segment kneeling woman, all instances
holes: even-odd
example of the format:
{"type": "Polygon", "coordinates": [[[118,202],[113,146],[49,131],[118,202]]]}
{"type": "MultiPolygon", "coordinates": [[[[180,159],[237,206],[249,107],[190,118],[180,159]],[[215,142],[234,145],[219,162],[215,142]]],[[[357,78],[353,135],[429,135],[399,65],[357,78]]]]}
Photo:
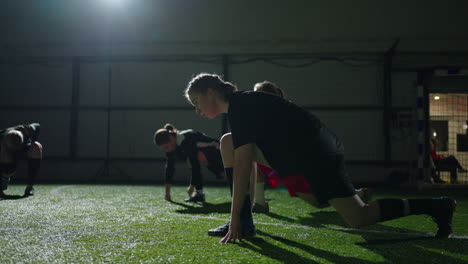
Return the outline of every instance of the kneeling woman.
{"type": "Polygon", "coordinates": [[[10,179],[16,172],[19,160],[24,159],[28,160],[28,176],[27,185],[24,194],[25,198],[27,196],[33,195],[35,179],[39,171],[42,158],[42,146],[38,141],[40,130],[40,124],[36,123],[26,124],[0,130],[0,176],[1,180],[0,187],[0,197],[6,196],[3,191],[7,189],[10,179]]]}
{"type": "Polygon", "coordinates": [[[187,166],[191,169],[192,174],[189,186],[187,190],[189,198],[184,201],[195,202],[205,202],[205,197],[203,190],[203,181],[200,164],[205,166],[219,178],[224,177],[224,169],[221,157],[218,140],[211,138],[204,134],[190,129],[188,130],[178,131],[172,124],[166,124],[164,127],[156,131],[154,135],[154,143],[166,153],[167,159],[165,169],[165,186],[166,190],[165,197],[166,200],[171,200],[170,188],[173,181],[173,177],[175,170],[175,163],[177,159],[187,162],[187,166]],[[196,193],[193,194],[194,189],[196,189],[196,193]]]}
{"type": "Polygon", "coordinates": [[[233,172],[234,192],[232,200],[230,231],[220,242],[234,241],[241,236],[244,219],[240,218],[246,195],[250,173],[254,161],[276,170],[281,177],[286,177],[285,184],[297,186],[296,195],[313,205],[329,203],[353,227],[360,227],[413,214],[426,214],[432,216],[438,226],[436,237],[447,238],[452,231],[451,222],[456,203],[453,199],[444,197],[428,199],[381,199],[367,204],[357,195],[346,170],[344,159],[344,148],[336,135],[315,116],[295,104],[271,94],[238,90],[235,86],[212,74],[200,74],[191,80],[185,92],[186,96],[194,106],[198,114],[212,119],[223,112],[228,114],[234,145],[234,168],[233,172]]]}

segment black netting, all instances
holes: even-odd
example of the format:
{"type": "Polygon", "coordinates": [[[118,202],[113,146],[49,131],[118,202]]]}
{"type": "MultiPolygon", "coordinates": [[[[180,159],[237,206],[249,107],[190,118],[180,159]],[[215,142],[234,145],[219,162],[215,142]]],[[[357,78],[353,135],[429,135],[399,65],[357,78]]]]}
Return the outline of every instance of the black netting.
{"type": "Polygon", "coordinates": [[[435,152],[431,156],[436,167],[436,171],[444,181],[453,182],[456,176],[458,182],[468,182],[468,174],[462,170],[468,168],[468,94],[464,93],[430,93],[430,132],[431,142],[434,147],[435,152]]]}

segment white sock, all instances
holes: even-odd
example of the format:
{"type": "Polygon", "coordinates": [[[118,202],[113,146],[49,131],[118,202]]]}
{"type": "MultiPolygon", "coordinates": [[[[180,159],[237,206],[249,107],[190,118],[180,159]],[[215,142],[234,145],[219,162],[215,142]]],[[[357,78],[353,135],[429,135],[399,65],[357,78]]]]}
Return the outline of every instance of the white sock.
{"type": "Polygon", "coordinates": [[[262,205],[266,204],[265,203],[264,188],[264,184],[263,182],[261,183],[256,183],[255,196],[255,203],[262,205]]]}
{"type": "Polygon", "coordinates": [[[363,193],[362,188],[358,189],[355,190],[357,195],[362,199],[363,197],[363,193]]]}

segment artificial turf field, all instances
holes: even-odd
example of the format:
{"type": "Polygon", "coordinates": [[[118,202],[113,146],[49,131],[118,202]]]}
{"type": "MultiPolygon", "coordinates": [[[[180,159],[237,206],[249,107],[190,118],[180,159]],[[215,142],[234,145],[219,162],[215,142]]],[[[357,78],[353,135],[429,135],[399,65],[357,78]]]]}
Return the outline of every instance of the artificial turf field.
{"type": "Polygon", "coordinates": [[[437,240],[431,238],[437,227],[428,216],[413,216],[378,224],[358,230],[349,228],[332,208],[318,210],[295,198],[290,198],[284,190],[266,190],[266,196],[270,203],[270,214],[254,214],[258,233],[256,238],[233,244],[218,244],[219,238],[207,236],[207,230],[225,223],[229,219],[230,201],[228,188],[218,187],[205,188],[207,204],[193,204],[182,202],[186,198],[185,187],[173,187],[172,193],[173,203],[163,200],[164,186],[96,185],[36,185],[34,196],[23,198],[19,196],[24,190],[24,185],[11,185],[6,192],[10,196],[0,201],[0,263],[348,263],[468,263],[468,190],[410,191],[375,190],[374,198],[385,197],[427,197],[439,195],[456,197],[458,204],[453,222],[455,238],[437,240]]]}

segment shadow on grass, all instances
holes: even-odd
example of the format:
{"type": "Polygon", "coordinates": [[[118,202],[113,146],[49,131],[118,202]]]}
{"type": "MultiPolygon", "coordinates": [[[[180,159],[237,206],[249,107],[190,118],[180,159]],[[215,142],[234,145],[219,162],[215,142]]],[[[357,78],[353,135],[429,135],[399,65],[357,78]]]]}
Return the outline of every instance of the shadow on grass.
{"type": "Polygon", "coordinates": [[[17,200],[27,198],[30,196],[20,195],[4,195],[0,197],[0,201],[3,200],[17,200]]]}
{"type": "Polygon", "coordinates": [[[296,220],[298,224],[309,226],[318,226],[323,227],[323,224],[340,226],[341,227],[349,227],[349,226],[336,211],[316,211],[310,213],[311,217],[300,217],[296,220]]]}
{"type": "MultiPolygon", "coordinates": [[[[263,214],[265,215],[272,218],[282,221],[284,221],[292,223],[296,223],[296,219],[292,218],[277,214],[269,212],[270,213],[263,214]]],[[[254,216],[255,218],[255,215],[254,216]]]]}
{"type": "Polygon", "coordinates": [[[418,237],[396,238],[394,237],[386,239],[380,237],[386,237],[379,234],[379,238],[373,239],[371,236],[367,237],[365,242],[355,243],[357,245],[367,249],[383,257],[393,263],[467,263],[468,257],[465,249],[468,248],[468,239],[462,239],[453,238],[445,239],[436,239],[432,237],[418,237]],[[463,260],[454,255],[464,256],[463,260]]]}
{"type": "Polygon", "coordinates": [[[381,245],[392,244],[401,243],[418,241],[429,240],[434,240],[434,238],[432,237],[407,237],[407,238],[387,239],[370,239],[365,242],[356,243],[356,245],[364,246],[371,245],[376,245],[374,246],[381,245]]]}
{"type": "MultiPolygon", "coordinates": [[[[446,253],[462,255],[466,256],[466,250],[468,242],[465,238],[460,245],[460,239],[444,239],[440,240],[427,237],[408,237],[406,238],[370,239],[365,242],[353,244],[367,249],[382,257],[387,261],[391,263],[464,263],[465,260],[451,256],[446,253]]],[[[267,241],[261,237],[256,237],[239,244],[240,246],[251,250],[270,258],[286,263],[320,263],[275,245],[267,241]]],[[[354,257],[340,255],[333,253],[333,249],[327,250],[320,249],[279,236],[272,235],[258,230],[257,235],[270,238],[287,246],[296,248],[316,257],[323,259],[333,263],[374,263],[376,262],[354,257]]],[[[378,234],[379,237],[386,236],[378,234]]]]}
{"type": "MultiPolygon", "coordinates": [[[[461,260],[454,257],[447,253],[463,255],[467,258],[466,249],[468,246],[468,239],[455,238],[445,239],[437,239],[424,233],[420,233],[409,229],[378,224],[375,224],[365,228],[352,230],[346,230],[340,231],[347,233],[357,235],[363,238],[366,241],[357,243],[355,245],[365,248],[383,257],[392,263],[425,263],[429,262],[436,263],[468,263],[466,260],[461,260]]],[[[312,218],[303,218],[298,221],[305,225],[319,226],[323,223],[337,225],[348,229],[349,227],[336,212],[329,212],[325,211],[312,213],[312,218]]]]}
{"type": "MultiPolygon", "coordinates": [[[[321,263],[297,254],[272,244],[260,237],[256,237],[239,244],[240,246],[251,250],[273,259],[286,263],[321,263]]],[[[347,256],[341,256],[329,251],[318,249],[308,245],[304,244],[278,236],[268,234],[258,230],[258,235],[267,237],[291,247],[299,249],[309,254],[321,259],[325,259],[333,263],[347,263],[345,264],[354,263],[376,263],[373,262],[347,256]]]]}
{"type": "Polygon", "coordinates": [[[348,228],[351,230],[342,230],[345,232],[363,236],[365,239],[367,236],[386,235],[392,234],[397,235],[413,236],[417,236],[422,239],[427,238],[427,234],[409,229],[398,227],[393,227],[377,223],[369,226],[357,229],[351,229],[350,227],[336,211],[318,211],[310,213],[311,217],[301,217],[297,219],[297,223],[302,225],[314,227],[324,228],[328,228],[333,229],[333,227],[329,227],[330,225],[344,228],[348,228]]]}
{"type": "MultiPolygon", "coordinates": [[[[462,238],[438,239],[429,236],[425,233],[420,233],[413,230],[397,227],[393,227],[379,224],[375,224],[365,228],[360,229],[338,230],[336,231],[360,236],[365,241],[350,245],[350,247],[359,246],[375,253],[381,256],[391,263],[468,263],[468,256],[465,249],[468,248],[468,239],[462,238]]],[[[303,257],[271,244],[261,238],[258,237],[250,240],[255,246],[247,244],[242,246],[264,255],[286,263],[317,263],[312,260],[303,257]]],[[[301,243],[278,236],[268,234],[257,229],[258,235],[268,237],[282,243],[302,250],[320,258],[326,259],[331,262],[336,263],[374,263],[362,259],[346,257],[334,254],[333,252],[317,249],[306,244],[301,243]]],[[[328,228],[324,225],[333,225],[345,228],[350,228],[344,220],[334,211],[319,211],[311,213],[311,217],[298,218],[295,223],[307,226],[321,228],[328,228]]],[[[290,218],[276,215],[275,218],[282,220],[286,219],[289,223],[290,218]]]]}
{"type": "Polygon", "coordinates": [[[229,202],[218,204],[206,203],[208,202],[202,203],[195,203],[197,204],[191,203],[182,203],[173,201],[169,201],[173,204],[175,204],[184,207],[183,209],[176,210],[177,213],[188,214],[201,214],[222,213],[230,213],[231,207],[231,203],[229,202]],[[202,206],[194,206],[198,204],[202,206]]]}

